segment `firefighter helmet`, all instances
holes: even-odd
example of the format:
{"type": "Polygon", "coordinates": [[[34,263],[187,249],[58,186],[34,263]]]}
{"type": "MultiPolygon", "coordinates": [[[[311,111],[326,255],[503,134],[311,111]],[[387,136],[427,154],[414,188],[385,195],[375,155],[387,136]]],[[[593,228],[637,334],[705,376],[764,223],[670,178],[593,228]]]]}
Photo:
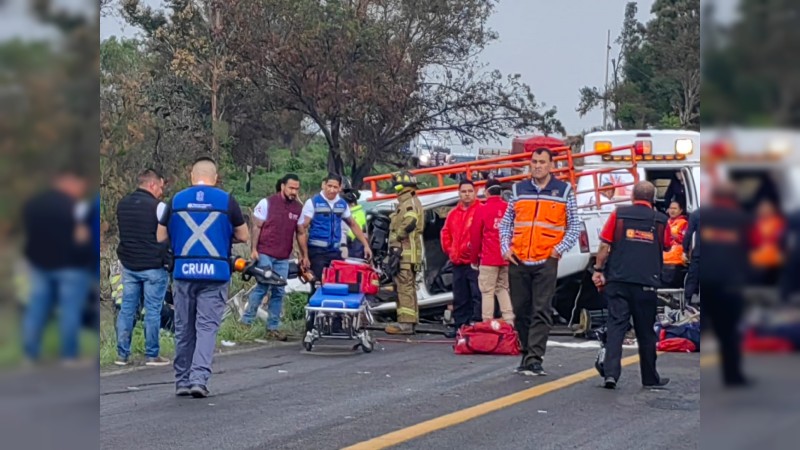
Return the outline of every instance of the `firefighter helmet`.
{"type": "Polygon", "coordinates": [[[348,204],[353,204],[357,202],[360,197],[360,192],[354,189],[351,182],[349,178],[343,177],[342,185],[341,196],[348,204]]]}
{"type": "Polygon", "coordinates": [[[402,171],[393,175],[393,183],[396,191],[401,191],[405,188],[409,187],[416,188],[417,186],[417,181],[415,176],[410,173],[406,171],[402,171]]]}

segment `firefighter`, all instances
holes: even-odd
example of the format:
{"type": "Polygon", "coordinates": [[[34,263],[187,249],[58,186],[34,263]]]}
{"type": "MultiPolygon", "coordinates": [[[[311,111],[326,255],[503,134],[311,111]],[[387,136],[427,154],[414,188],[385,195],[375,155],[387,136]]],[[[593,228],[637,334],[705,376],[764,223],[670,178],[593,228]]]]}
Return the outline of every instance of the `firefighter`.
{"type": "Polygon", "coordinates": [[[660,287],[663,262],[664,233],[667,220],[665,215],[654,210],[655,187],[651,182],[643,181],[635,185],[633,191],[633,205],[620,207],[611,213],[600,235],[602,243],[597,256],[592,280],[598,288],[604,287],[608,301],[608,319],[606,352],[604,364],[604,388],[614,389],[621,374],[622,343],[629,323],[632,316],[639,349],[641,377],[643,386],[648,388],[665,386],[670,380],[665,377],[660,377],[656,369],[656,349],[657,339],[653,326],[656,319],[657,303],[656,288],[660,287]]]}
{"type": "Polygon", "coordinates": [[[424,227],[424,212],[420,201],[416,195],[417,183],[415,177],[407,172],[402,172],[395,175],[393,180],[395,188],[398,192],[398,207],[391,216],[389,240],[390,254],[390,268],[394,275],[394,279],[398,296],[397,318],[399,322],[388,325],[384,331],[389,334],[413,334],[418,320],[418,308],[416,290],[416,275],[421,267],[423,246],[422,235],[424,227]]]}

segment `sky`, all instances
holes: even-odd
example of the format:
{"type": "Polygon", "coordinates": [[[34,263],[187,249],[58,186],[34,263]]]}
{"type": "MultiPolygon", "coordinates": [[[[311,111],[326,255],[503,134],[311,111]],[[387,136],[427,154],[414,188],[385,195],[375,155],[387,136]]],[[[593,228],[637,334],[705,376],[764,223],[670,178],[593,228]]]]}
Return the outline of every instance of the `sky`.
{"type": "MultiPolygon", "coordinates": [[[[579,89],[584,86],[603,86],[605,74],[607,32],[611,29],[612,59],[618,54],[618,47],[614,42],[621,29],[627,0],[502,0],[487,24],[499,34],[499,39],[486,48],[479,58],[493,69],[498,69],[504,74],[518,73],[531,88],[538,102],[557,107],[558,116],[569,134],[575,134],[602,124],[602,110],[598,109],[581,118],[575,110],[579,102],[579,89]]],[[[101,17],[101,39],[116,36],[134,37],[139,32],[116,16],[101,17]]],[[[649,20],[653,0],[637,1],[639,8],[638,18],[642,23],[649,20]]],[[[736,2],[729,0],[718,0],[723,14],[736,2]]],[[[143,0],[147,5],[158,6],[162,0],[143,0]]],[[[510,146],[510,138],[490,145],[510,146]]]]}

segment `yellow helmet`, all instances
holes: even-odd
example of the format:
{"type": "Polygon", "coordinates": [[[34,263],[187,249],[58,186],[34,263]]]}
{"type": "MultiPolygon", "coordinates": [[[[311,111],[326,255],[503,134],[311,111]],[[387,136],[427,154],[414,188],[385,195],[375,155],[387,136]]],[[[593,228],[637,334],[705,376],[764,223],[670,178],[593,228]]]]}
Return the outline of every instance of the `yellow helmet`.
{"type": "Polygon", "coordinates": [[[396,191],[401,191],[407,187],[416,188],[417,186],[417,181],[415,176],[410,173],[406,171],[402,171],[394,174],[393,179],[393,184],[396,191]]]}

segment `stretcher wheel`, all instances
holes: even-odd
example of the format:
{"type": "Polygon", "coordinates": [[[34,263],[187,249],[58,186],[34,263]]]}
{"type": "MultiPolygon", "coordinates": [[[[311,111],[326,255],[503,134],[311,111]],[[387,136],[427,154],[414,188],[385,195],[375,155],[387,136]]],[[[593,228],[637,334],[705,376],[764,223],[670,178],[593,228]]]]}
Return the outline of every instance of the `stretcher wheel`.
{"type": "Polygon", "coordinates": [[[365,333],[360,337],[360,342],[361,348],[364,353],[369,353],[373,352],[374,344],[372,340],[369,336],[369,335],[365,333]]]}

